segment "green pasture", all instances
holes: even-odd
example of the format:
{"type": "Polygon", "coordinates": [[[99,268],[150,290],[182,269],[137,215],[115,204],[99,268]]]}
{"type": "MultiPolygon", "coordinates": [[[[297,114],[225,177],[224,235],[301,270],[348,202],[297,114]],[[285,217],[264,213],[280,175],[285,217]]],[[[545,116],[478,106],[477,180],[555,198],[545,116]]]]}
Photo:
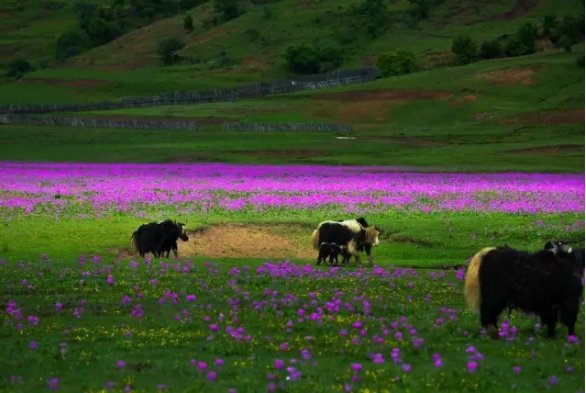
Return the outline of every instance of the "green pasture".
{"type": "Polygon", "coordinates": [[[192,263],[169,264],[116,262],[88,257],[83,262],[73,261],[71,269],[62,269],[52,258],[0,265],[0,285],[11,290],[0,299],[21,311],[24,321],[22,331],[17,330],[18,317],[4,314],[0,332],[0,388],[6,392],[48,391],[51,379],[58,378],[58,392],[85,392],[124,391],[129,386],[135,392],[165,391],[174,392],[222,391],[255,392],[268,390],[272,381],[283,391],[342,392],[349,388],[358,392],[422,391],[432,389],[438,392],[533,392],[537,391],[572,392],[584,387],[583,306],[578,319],[578,344],[565,344],[565,327],[558,326],[558,339],[546,340],[535,326],[538,319],[513,311],[509,324],[518,331],[508,339],[495,340],[479,334],[478,316],[465,309],[462,283],[451,270],[444,275],[423,271],[392,270],[384,276],[369,269],[347,274],[347,270],[321,278],[316,273],[275,277],[256,273],[256,268],[231,269],[224,263],[205,264],[198,258],[192,263]],[[244,328],[242,337],[229,335],[228,328],[244,328]],[[469,357],[477,358],[474,372],[468,371],[469,357]],[[341,303],[339,311],[330,310],[335,298],[341,303]],[[381,354],[385,363],[374,363],[373,355],[381,354]],[[392,360],[391,351],[400,351],[397,363],[392,360]],[[37,327],[30,322],[29,316],[39,317],[37,327]],[[353,371],[351,364],[360,364],[362,371],[353,371]],[[322,309],[322,321],[312,319],[322,309]],[[441,363],[434,365],[433,355],[441,357],[441,363]],[[197,371],[200,363],[205,363],[205,371],[197,371]],[[58,302],[63,306],[58,312],[55,307],[58,302]],[[216,372],[211,381],[209,371],[216,372]],[[285,366],[278,368],[281,359],[285,366]]]}
{"type": "MultiPolygon", "coordinates": [[[[379,165],[402,166],[405,170],[426,171],[498,172],[581,172],[583,168],[583,138],[579,139],[575,128],[568,126],[555,128],[541,127],[528,127],[514,134],[507,133],[479,136],[471,135],[457,136],[454,143],[446,142],[452,136],[441,136],[411,140],[397,139],[391,135],[387,137],[357,134],[355,139],[335,139],[341,135],[333,133],[286,133],[224,132],[217,128],[206,131],[186,131],[87,129],[22,126],[0,126],[0,156],[8,161],[109,162],[215,162],[379,165]]],[[[458,128],[468,133],[475,130],[458,128]]]]}
{"type": "MultiPolygon", "coordinates": [[[[107,214],[103,217],[95,217],[91,214],[85,218],[80,218],[72,211],[56,220],[51,213],[38,213],[28,216],[6,215],[0,230],[0,255],[10,260],[24,259],[33,260],[46,253],[55,261],[68,262],[83,254],[95,254],[110,258],[116,257],[120,251],[130,251],[130,234],[143,222],[165,219],[170,217],[186,223],[189,230],[229,223],[249,224],[251,228],[284,223],[290,227],[285,236],[303,247],[310,248],[310,235],[317,224],[323,220],[349,215],[335,208],[311,210],[294,210],[270,209],[260,212],[249,210],[232,212],[221,210],[213,210],[206,213],[177,214],[171,207],[159,207],[146,211],[146,218],[138,218],[126,213],[107,214]]],[[[490,245],[507,245],[524,249],[540,249],[549,238],[565,240],[576,247],[584,244],[584,216],[576,213],[558,214],[520,214],[465,212],[418,213],[403,211],[389,211],[366,215],[368,222],[382,228],[381,244],[374,252],[376,262],[382,265],[415,265],[419,266],[462,265],[478,250],[490,245]]],[[[241,258],[231,261],[237,264],[252,262],[241,258]]],[[[310,263],[314,260],[295,260],[310,263]]],[[[285,253],[282,258],[291,257],[285,253]]],[[[260,254],[258,261],[263,261],[260,254]]]]}

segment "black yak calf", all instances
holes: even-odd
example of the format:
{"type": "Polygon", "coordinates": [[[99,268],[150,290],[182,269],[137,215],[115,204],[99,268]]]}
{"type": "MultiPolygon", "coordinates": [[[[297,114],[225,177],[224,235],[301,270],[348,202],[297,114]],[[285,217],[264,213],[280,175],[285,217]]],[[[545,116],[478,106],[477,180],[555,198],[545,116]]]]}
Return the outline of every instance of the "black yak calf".
{"type": "Polygon", "coordinates": [[[318,258],[317,261],[317,266],[329,258],[329,265],[337,265],[339,261],[337,256],[342,255],[343,259],[342,262],[346,264],[348,263],[351,255],[350,254],[345,246],[330,242],[322,242],[320,245],[318,258]]]}
{"type": "Polygon", "coordinates": [[[521,251],[506,247],[486,248],[477,253],[472,259],[468,267],[465,280],[465,296],[470,309],[480,310],[481,325],[485,328],[497,328],[497,318],[505,308],[516,308],[529,313],[534,313],[540,316],[542,324],[547,325],[547,335],[553,338],[558,317],[568,329],[568,335],[574,335],[582,290],[583,261],[578,263],[569,246],[560,242],[553,242],[553,247],[533,253],[521,251]]]}
{"type": "Polygon", "coordinates": [[[171,220],[166,220],[158,223],[154,222],[141,225],[131,236],[133,248],[139,253],[142,258],[146,253],[150,252],[156,257],[164,255],[168,258],[171,251],[177,258],[178,254],[177,240],[180,239],[187,242],[189,239],[185,229],[185,224],[181,223],[177,223],[171,220]]]}

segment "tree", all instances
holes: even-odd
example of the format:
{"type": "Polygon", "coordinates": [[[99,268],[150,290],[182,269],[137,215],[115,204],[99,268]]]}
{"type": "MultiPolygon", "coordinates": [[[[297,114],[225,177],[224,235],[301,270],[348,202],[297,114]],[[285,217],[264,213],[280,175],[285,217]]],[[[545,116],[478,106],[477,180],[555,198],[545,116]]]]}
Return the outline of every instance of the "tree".
{"type": "Polygon", "coordinates": [[[190,14],[186,14],[184,17],[183,22],[183,26],[186,31],[192,32],[194,29],[194,24],[192,16],[190,14]]]}
{"type": "Polygon", "coordinates": [[[526,23],[517,29],[516,35],[517,39],[522,43],[525,49],[525,54],[530,54],[535,52],[535,41],[537,37],[537,32],[535,27],[530,23],[526,23]]]}
{"type": "Polygon", "coordinates": [[[175,37],[170,38],[163,39],[159,42],[157,52],[160,57],[163,64],[168,65],[173,64],[181,58],[177,52],[182,49],[185,45],[181,40],[175,37]]]}
{"type": "Polygon", "coordinates": [[[56,57],[58,60],[62,60],[66,58],[74,56],[80,53],[84,50],[89,47],[89,39],[84,31],[78,30],[73,30],[62,34],[57,41],[56,50],[56,57]]]}
{"type": "Polygon", "coordinates": [[[455,55],[457,64],[467,64],[475,60],[477,55],[477,43],[467,36],[460,36],[453,39],[451,50],[455,55]]]}
{"type": "Polygon", "coordinates": [[[552,32],[556,30],[558,23],[557,24],[557,19],[555,16],[551,15],[546,15],[543,20],[542,25],[542,34],[547,37],[551,36],[552,32]]]}
{"type": "Polygon", "coordinates": [[[8,63],[8,70],[6,74],[7,77],[19,79],[26,73],[32,71],[32,67],[28,61],[21,59],[14,59],[8,63]]]}
{"type": "Polygon", "coordinates": [[[480,53],[480,57],[484,59],[498,58],[502,56],[502,52],[500,44],[498,40],[488,40],[490,41],[485,41],[481,44],[480,53]]]}
{"type": "Polygon", "coordinates": [[[238,5],[237,0],[215,0],[214,3],[215,11],[223,16],[224,20],[230,20],[235,18],[239,16],[241,12],[238,5]]]}
{"type": "Polygon", "coordinates": [[[292,46],[288,47],[285,54],[285,58],[288,63],[289,68],[296,73],[305,74],[311,74],[330,71],[338,67],[342,61],[342,54],[338,49],[331,47],[325,47],[321,48],[304,45],[300,45],[298,46],[292,46]]]}
{"type": "Polygon", "coordinates": [[[86,31],[90,39],[92,46],[98,46],[106,43],[112,40],[120,35],[121,31],[115,23],[109,22],[101,18],[97,17],[92,19],[86,31]]]}
{"type": "Polygon", "coordinates": [[[380,71],[383,77],[406,74],[417,71],[418,68],[413,54],[409,52],[400,50],[386,53],[379,56],[377,60],[377,67],[380,71]]]}

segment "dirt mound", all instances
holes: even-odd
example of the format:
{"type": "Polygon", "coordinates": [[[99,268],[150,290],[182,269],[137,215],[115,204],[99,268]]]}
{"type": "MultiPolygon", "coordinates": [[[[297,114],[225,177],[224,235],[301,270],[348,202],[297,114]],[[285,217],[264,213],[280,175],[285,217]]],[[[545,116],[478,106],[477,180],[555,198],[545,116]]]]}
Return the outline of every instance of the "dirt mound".
{"type": "Polygon", "coordinates": [[[505,69],[481,73],[477,75],[482,79],[484,79],[496,84],[501,85],[520,84],[528,86],[535,84],[533,77],[537,70],[534,68],[512,68],[510,69],[505,69]]]}
{"type": "Polygon", "coordinates": [[[256,258],[279,259],[295,258],[312,259],[316,257],[316,251],[312,249],[310,240],[311,230],[297,224],[285,225],[253,225],[225,224],[200,229],[189,233],[190,241],[179,243],[179,255],[197,255],[218,258],[224,257],[243,258],[256,258]]]}
{"type": "Polygon", "coordinates": [[[585,110],[581,108],[579,109],[572,109],[552,111],[548,111],[528,113],[514,117],[504,119],[500,122],[504,124],[539,125],[573,124],[580,123],[584,123],[585,115],[585,110]]]}
{"type": "Polygon", "coordinates": [[[558,145],[538,147],[509,150],[509,152],[525,154],[549,154],[568,153],[573,152],[584,151],[584,146],[575,144],[570,144],[566,145],[558,145]]]}

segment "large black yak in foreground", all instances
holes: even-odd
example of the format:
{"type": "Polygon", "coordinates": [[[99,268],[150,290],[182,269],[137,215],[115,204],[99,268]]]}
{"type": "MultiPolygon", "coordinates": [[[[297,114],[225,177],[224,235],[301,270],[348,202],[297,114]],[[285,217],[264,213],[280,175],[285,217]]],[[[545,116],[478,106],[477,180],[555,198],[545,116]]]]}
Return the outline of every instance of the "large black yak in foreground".
{"type": "Polygon", "coordinates": [[[518,308],[525,312],[534,313],[540,316],[542,324],[547,325],[547,335],[553,338],[558,317],[568,329],[568,335],[574,335],[582,290],[582,279],[584,272],[584,261],[577,262],[570,246],[560,242],[551,242],[550,247],[532,254],[506,247],[486,248],[477,253],[469,264],[465,280],[465,297],[470,308],[474,310],[480,310],[481,325],[485,328],[496,329],[498,316],[506,308],[518,308]]]}
{"type": "Polygon", "coordinates": [[[172,250],[176,258],[178,255],[177,238],[187,242],[189,239],[185,229],[184,223],[177,223],[171,220],[166,220],[158,223],[154,222],[141,225],[132,235],[131,239],[133,247],[143,258],[147,252],[151,252],[156,257],[166,254],[167,258],[172,250]]]}
{"type": "Polygon", "coordinates": [[[338,221],[325,221],[319,224],[316,230],[313,231],[312,236],[313,247],[318,251],[322,243],[334,243],[341,246],[344,246],[348,253],[355,256],[355,260],[358,264],[361,260],[357,252],[363,250],[367,252],[369,262],[372,266],[371,248],[379,245],[379,230],[373,226],[369,228],[365,218],[338,221]]]}

